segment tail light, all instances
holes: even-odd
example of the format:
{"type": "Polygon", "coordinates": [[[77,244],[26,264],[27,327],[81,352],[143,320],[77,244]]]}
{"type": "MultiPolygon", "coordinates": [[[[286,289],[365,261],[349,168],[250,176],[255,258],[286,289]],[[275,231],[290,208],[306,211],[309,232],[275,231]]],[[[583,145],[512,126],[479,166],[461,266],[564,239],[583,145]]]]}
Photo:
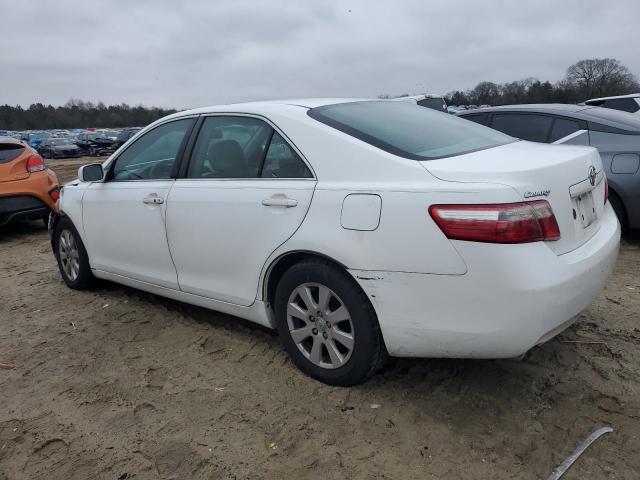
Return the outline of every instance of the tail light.
{"type": "Polygon", "coordinates": [[[546,240],[559,240],[560,232],[555,216],[548,202],[544,200],[505,204],[457,205],[434,205],[429,208],[430,215],[446,236],[451,239],[481,242],[511,244],[532,242],[546,240]]]}
{"type": "Polygon", "coordinates": [[[45,164],[43,159],[39,154],[34,154],[27,159],[27,166],[26,164],[27,171],[32,173],[34,172],[43,171],[45,168],[45,164]]]}
{"type": "Polygon", "coordinates": [[[60,192],[61,188],[58,186],[49,191],[49,195],[54,202],[58,201],[60,197],[60,192]]]}
{"type": "Polygon", "coordinates": [[[605,175],[604,182],[604,204],[606,204],[608,200],[609,196],[609,190],[607,177],[605,175]]]}

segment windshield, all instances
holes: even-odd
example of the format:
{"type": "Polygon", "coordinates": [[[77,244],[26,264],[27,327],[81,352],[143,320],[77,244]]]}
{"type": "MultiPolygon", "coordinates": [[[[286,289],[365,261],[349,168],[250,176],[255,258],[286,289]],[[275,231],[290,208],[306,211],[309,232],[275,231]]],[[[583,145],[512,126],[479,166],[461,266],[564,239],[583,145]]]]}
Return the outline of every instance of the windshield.
{"type": "Polygon", "coordinates": [[[427,160],[453,156],[503,145],[517,140],[516,139],[486,127],[437,111],[403,102],[387,101],[364,101],[330,105],[314,108],[308,111],[309,116],[319,121],[388,152],[400,156],[417,160],[427,160]]]}

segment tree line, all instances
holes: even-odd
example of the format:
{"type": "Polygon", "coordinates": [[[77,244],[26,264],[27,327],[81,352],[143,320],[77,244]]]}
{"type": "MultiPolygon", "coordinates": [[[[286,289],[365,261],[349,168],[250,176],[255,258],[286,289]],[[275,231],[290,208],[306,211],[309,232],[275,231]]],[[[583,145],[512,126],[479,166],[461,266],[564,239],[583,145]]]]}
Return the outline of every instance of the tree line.
{"type": "MultiPolygon", "coordinates": [[[[482,81],[473,88],[465,90],[457,90],[451,91],[445,95],[446,104],[459,105],[500,105],[530,103],[578,103],[592,98],[627,94],[640,92],[640,84],[637,77],[624,65],[617,59],[610,58],[581,60],[570,66],[566,71],[565,77],[561,80],[553,83],[549,81],[542,81],[536,78],[528,78],[500,84],[489,81],[482,81]]],[[[392,95],[384,94],[378,98],[392,98],[392,95]]],[[[410,96],[406,93],[399,96],[410,96]]]]}
{"type": "Polygon", "coordinates": [[[463,105],[475,104],[502,105],[528,103],[578,103],[593,98],[636,93],[640,91],[640,84],[637,77],[624,65],[618,59],[608,58],[602,59],[587,59],[579,61],[568,68],[564,78],[557,82],[544,81],[534,78],[530,78],[499,84],[488,81],[479,82],[474,88],[464,91],[457,90],[448,93],[445,97],[448,104],[463,105]]]}
{"type": "Polygon", "coordinates": [[[90,127],[103,128],[136,126],[144,126],[162,117],[177,112],[173,109],[165,109],[153,107],[133,106],[125,104],[107,106],[101,102],[96,104],[76,99],[71,99],[65,105],[56,107],[39,103],[32,104],[26,110],[20,106],[0,105],[0,129],[11,130],[60,129],[85,128],[90,127]]]}

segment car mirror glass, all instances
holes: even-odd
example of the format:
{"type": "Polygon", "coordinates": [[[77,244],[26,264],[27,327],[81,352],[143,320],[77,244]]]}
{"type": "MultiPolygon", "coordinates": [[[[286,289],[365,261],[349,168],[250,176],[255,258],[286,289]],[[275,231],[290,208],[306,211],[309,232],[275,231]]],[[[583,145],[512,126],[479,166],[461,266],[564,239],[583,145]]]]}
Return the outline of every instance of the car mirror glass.
{"type": "Polygon", "coordinates": [[[96,163],[94,164],[90,164],[80,167],[78,174],[80,181],[85,182],[94,182],[101,181],[104,176],[104,172],[101,164],[96,163]]]}

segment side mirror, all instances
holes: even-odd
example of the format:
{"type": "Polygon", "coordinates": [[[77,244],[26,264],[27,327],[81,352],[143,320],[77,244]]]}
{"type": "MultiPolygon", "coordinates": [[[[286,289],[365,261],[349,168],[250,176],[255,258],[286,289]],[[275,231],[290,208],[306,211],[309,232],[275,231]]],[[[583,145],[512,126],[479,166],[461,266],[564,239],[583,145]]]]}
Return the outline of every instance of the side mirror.
{"type": "Polygon", "coordinates": [[[101,181],[104,176],[104,172],[101,164],[97,163],[85,165],[79,168],[78,173],[78,178],[83,182],[94,182],[101,181]]]}

